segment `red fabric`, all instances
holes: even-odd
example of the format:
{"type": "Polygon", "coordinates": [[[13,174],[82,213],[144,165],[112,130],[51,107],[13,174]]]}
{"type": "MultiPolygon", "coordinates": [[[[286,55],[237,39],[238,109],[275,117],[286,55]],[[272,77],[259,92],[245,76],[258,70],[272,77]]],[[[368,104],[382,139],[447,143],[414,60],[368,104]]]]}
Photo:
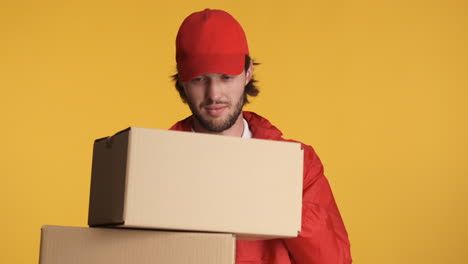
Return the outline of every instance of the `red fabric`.
{"type": "MultiPolygon", "coordinates": [[[[323,167],[319,158],[312,147],[301,143],[304,149],[304,173],[303,196],[302,229],[299,237],[288,239],[280,239],[249,241],[237,241],[236,264],[252,264],[256,263],[269,264],[322,264],[351,263],[350,246],[347,233],[328,182],[323,173],[323,167]]],[[[267,120],[253,112],[243,112],[244,117],[247,121],[254,138],[284,141],[293,141],[283,139],[280,131],[267,120]]],[[[192,116],[173,125],[170,130],[191,131],[192,123],[192,116]]]]}
{"type": "Polygon", "coordinates": [[[191,14],[185,19],[181,25],[176,38],[176,58],[179,77],[181,81],[189,81],[198,76],[209,73],[222,73],[232,75],[239,75],[244,69],[245,57],[249,52],[246,36],[240,24],[228,13],[222,10],[210,9],[205,10],[191,14]]]}

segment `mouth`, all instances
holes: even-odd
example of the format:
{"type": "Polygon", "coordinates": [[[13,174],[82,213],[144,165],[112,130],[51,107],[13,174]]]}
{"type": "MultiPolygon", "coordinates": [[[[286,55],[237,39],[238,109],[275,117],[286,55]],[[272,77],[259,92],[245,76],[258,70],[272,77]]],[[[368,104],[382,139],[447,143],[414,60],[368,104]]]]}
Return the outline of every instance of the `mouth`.
{"type": "Polygon", "coordinates": [[[205,110],[210,116],[217,117],[221,116],[225,111],[228,107],[228,105],[226,104],[211,104],[213,105],[208,105],[204,107],[205,110]]]}

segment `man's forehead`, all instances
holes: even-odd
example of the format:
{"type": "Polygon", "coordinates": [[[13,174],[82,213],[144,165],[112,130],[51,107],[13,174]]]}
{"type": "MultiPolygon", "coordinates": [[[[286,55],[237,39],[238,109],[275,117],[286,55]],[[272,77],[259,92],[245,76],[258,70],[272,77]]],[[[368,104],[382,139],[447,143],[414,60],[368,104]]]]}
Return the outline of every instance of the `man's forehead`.
{"type": "Polygon", "coordinates": [[[227,76],[235,77],[238,76],[245,75],[245,70],[239,74],[235,75],[224,73],[220,73],[216,72],[203,74],[198,76],[193,79],[192,80],[203,77],[213,78],[227,76]]]}

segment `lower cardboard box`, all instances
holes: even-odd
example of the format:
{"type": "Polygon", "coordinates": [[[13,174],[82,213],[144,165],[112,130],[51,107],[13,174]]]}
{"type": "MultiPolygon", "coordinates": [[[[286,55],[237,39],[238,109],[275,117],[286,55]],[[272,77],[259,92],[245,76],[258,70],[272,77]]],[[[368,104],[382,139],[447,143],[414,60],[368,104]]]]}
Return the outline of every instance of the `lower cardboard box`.
{"type": "Polygon", "coordinates": [[[175,232],[147,230],[135,230],[108,228],[96,228],[49,226],[42,226],[39,264],[100,264],[104,263],[121,264],[125,263],[146,264],[162,263],[167,264],[231,264],[235,263],[235,236],[231,234],[184,232],[175,232]]]}

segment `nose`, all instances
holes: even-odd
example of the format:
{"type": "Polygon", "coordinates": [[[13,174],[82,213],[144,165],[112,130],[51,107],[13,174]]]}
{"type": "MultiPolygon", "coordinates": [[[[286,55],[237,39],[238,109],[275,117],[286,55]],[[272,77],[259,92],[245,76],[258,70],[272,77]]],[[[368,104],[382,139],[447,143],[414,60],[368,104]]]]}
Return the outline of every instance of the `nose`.
{"type": "Polygon", "coordinates": [[[207,84],[206,95],[207,99],[211,99],[210,100],[215,102],[220,100],[222,97],[222,84],[215,78],[209,78],[207,84]]]}

